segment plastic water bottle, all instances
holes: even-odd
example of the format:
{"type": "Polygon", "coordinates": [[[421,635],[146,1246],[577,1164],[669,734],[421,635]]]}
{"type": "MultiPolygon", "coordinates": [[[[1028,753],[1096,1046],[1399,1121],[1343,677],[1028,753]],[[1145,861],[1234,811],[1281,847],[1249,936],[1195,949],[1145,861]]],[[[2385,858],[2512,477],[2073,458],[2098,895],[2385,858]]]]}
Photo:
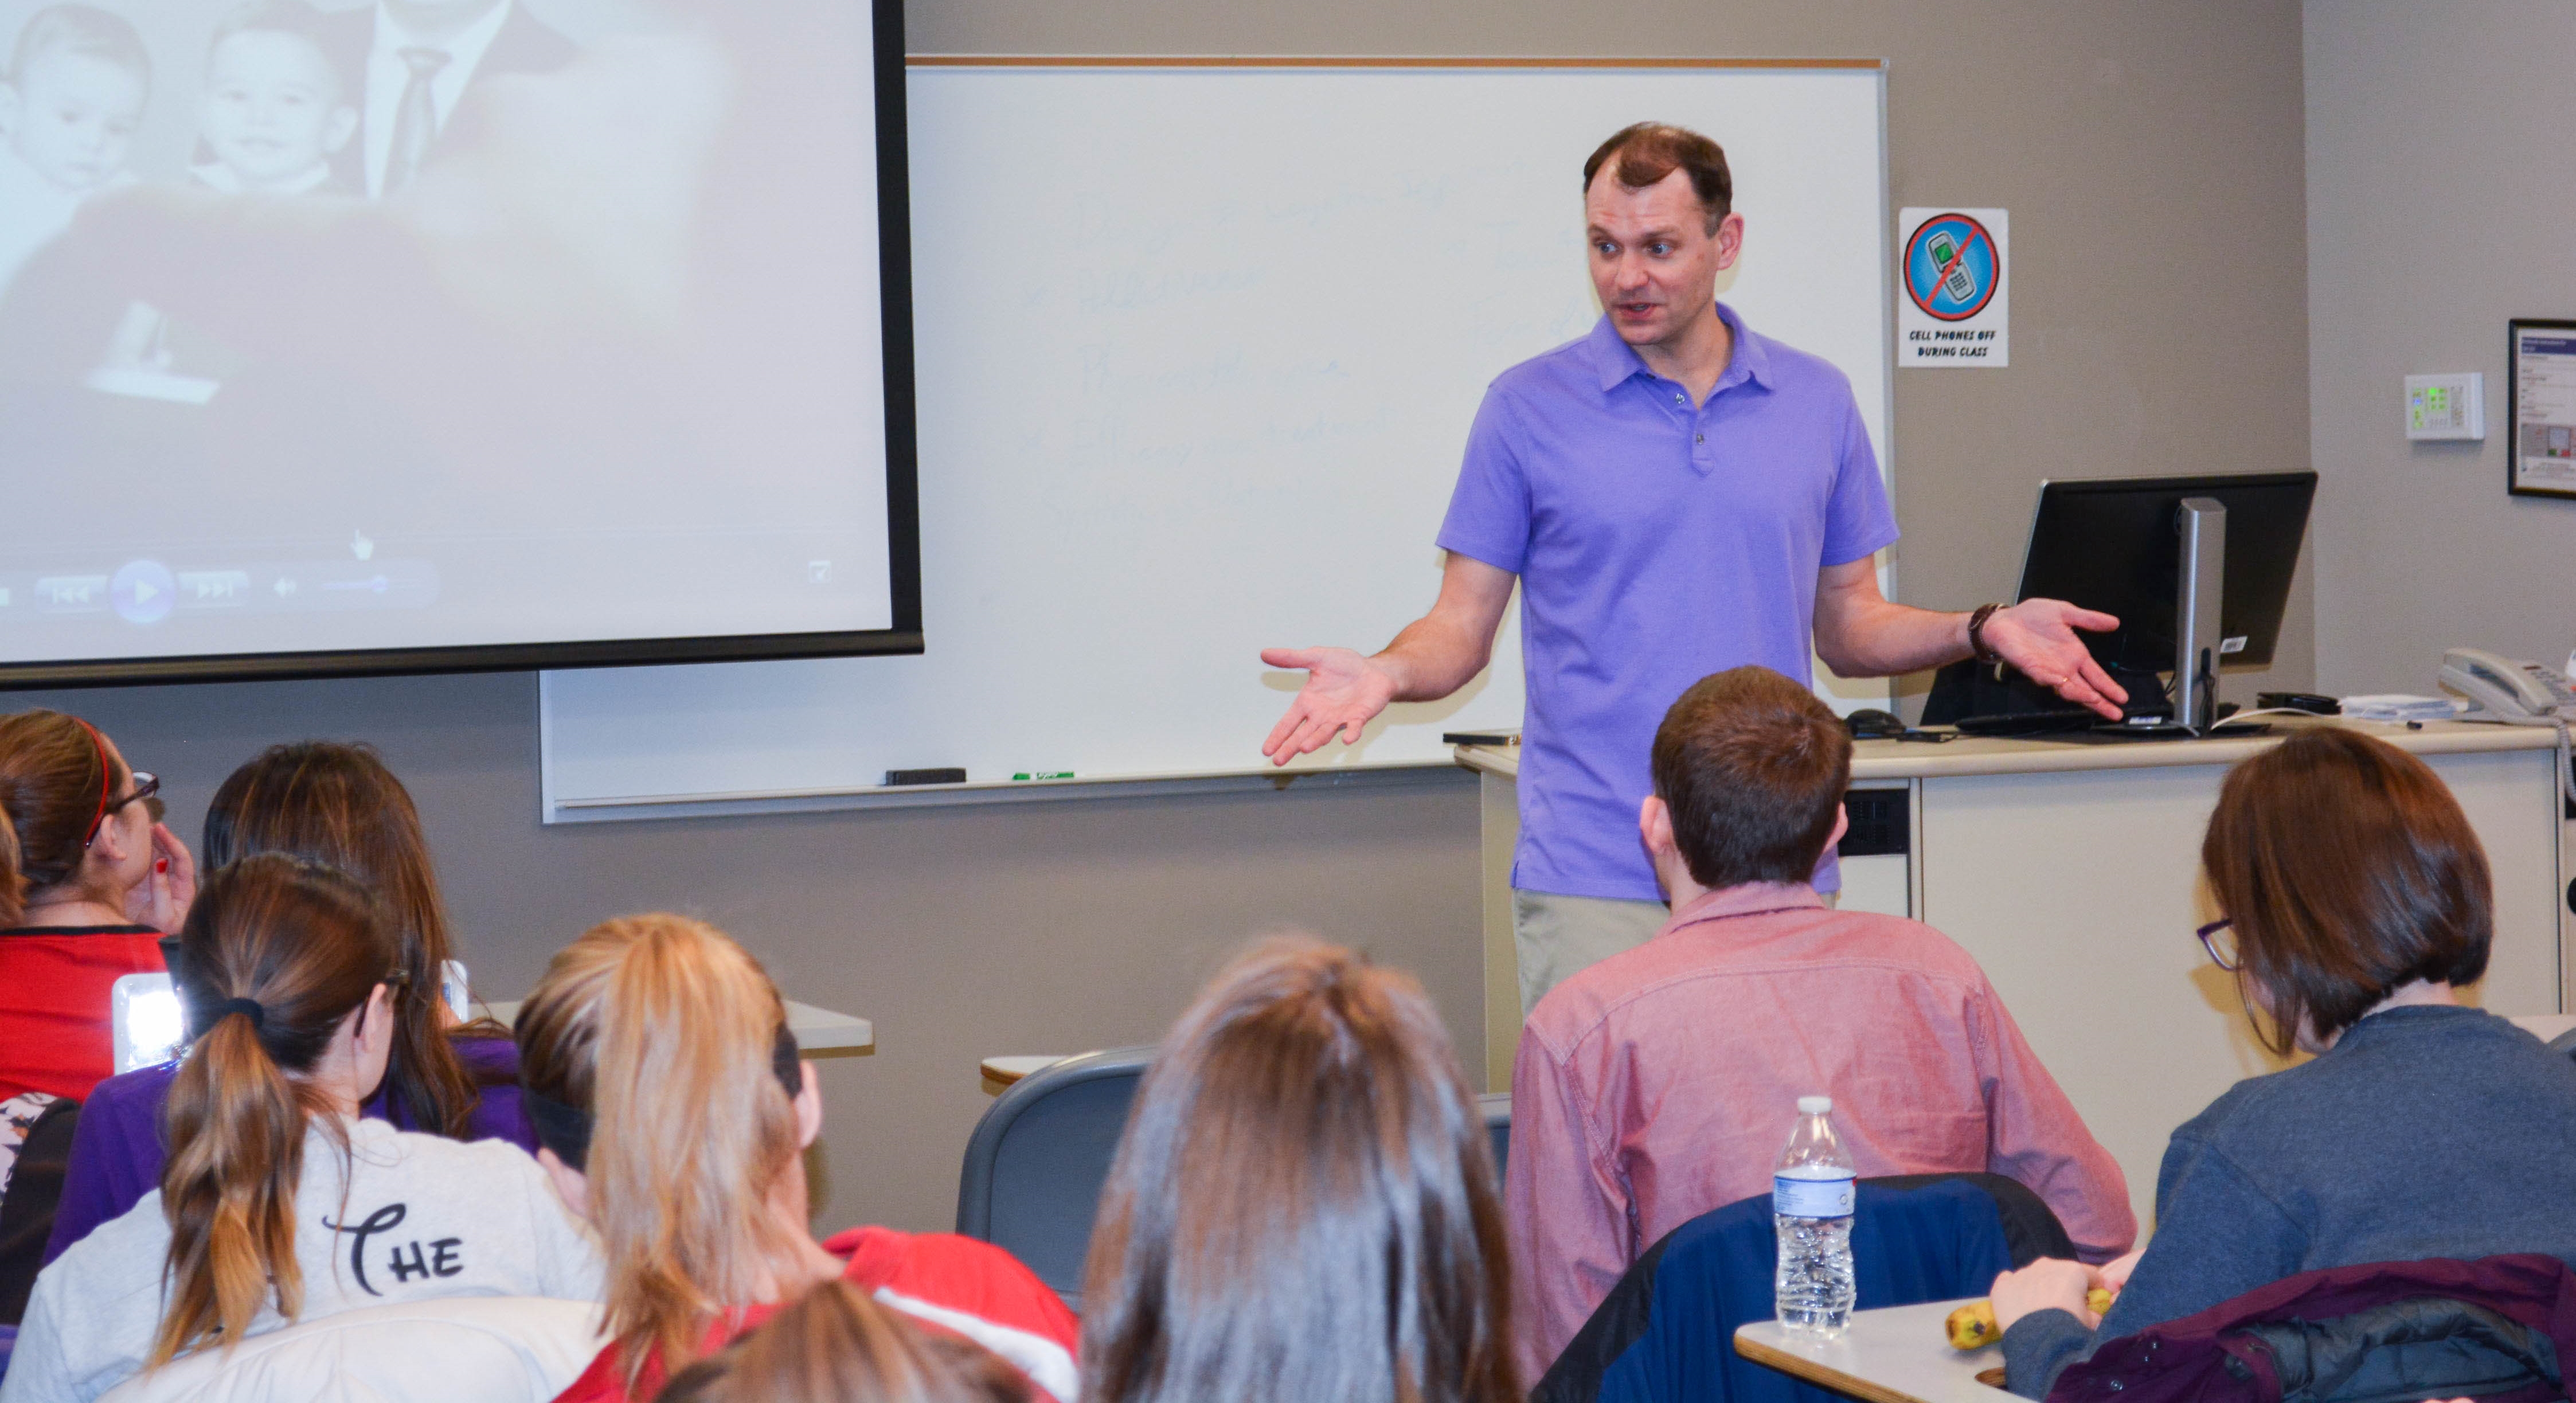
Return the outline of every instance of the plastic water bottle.
{"type": "Polygon", "coordinates": [[[1799,1121],[1775,1167],[1774,1208],[1777,1250],[1775,1277],[1775,1315],[1782,1327],[1833,1337],[1848,1325],[1856,1294],[1850,1237],[1855,1201],[1855,1169],[1832,1129],[1830,1097],[1808,1095],[1798,1100],[1799,1121]]]}

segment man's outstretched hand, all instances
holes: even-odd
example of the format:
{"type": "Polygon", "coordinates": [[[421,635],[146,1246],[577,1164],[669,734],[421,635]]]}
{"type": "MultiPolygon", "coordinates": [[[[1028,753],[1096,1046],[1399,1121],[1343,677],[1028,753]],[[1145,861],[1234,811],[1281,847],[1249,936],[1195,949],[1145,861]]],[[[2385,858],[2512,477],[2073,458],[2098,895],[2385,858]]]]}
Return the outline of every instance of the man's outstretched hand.
{"type": "Polygon", "coordinates": [[[1320,748],[1338,734],[1346,744],[1356,742],[1366,724],[1385,708],[1396,691],[1394,680],[1379,662],[1348,649],[1347,648],[1269,649],[1261,653],[1262,662],[1274,668],[1307,670],[1309,678],[1264,744],[1262,753],[1277,766],[1320,748]]]}
{"type": "Polygon", "coordinates": [[[2116,617],[2051,599],[2029,599],[1992,614],[1981,631],[1984,643],[2032,681],[2055,690],[2062,698],[2116,721],[2128,694],[2099,665],[2075,631],[2105,632],[2119,627],[2116,617]]]}

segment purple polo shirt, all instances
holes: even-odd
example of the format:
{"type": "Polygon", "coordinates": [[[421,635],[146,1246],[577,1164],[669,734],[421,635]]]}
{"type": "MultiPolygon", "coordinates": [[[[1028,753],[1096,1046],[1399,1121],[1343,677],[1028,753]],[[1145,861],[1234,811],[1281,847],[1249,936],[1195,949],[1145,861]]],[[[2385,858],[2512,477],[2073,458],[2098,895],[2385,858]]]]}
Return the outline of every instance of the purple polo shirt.
{"type": "MultiPolygon", "coordinates": [[[[1438,545],[1521,576],[1526,690],[1514,887],[1544,893],[1638,900],[1661,899],[1637,830],[1653,735],[1670,703],[1706,674],[1755,663],[1811,685],[1811,628],[1819,570],[1869,557],[1899,535],[1847,377],[1823,360],[1756,333],[1721,302],[1716,308],[1735,336],[1731,363],[1696,411],[1679,383],[1655,375],[1603,318],[1588,335],[1508,369],[1492,383],[1478,412],[1438,545]]],[[[1818,885],[1840,886],[1828,852],[1818,885]]]]}

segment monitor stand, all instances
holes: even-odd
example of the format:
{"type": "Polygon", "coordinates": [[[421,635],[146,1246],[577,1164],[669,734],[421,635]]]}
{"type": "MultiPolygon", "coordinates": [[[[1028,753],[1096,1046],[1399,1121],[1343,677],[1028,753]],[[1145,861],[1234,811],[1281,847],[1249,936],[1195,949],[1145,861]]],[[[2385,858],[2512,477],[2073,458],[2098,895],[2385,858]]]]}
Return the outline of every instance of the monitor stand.
{"type": "Polygon", "coordinates": [[[2186,497],[2180,502],[2177,516],[2178,572],[2175,613],[2177,646],[2172,693],[2172,722],[2194,734],[2208,734],[2218,723],[2219,660],[2223,652],[2222,601],[2225,565],[2226,507],[2212,497],[2186,497]]]}

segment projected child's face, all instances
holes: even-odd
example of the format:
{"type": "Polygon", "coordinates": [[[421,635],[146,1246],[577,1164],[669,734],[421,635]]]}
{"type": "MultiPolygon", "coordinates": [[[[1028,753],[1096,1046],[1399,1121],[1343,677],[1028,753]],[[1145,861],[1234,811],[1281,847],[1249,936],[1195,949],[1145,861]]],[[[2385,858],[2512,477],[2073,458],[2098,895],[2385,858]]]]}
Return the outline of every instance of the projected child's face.
{"type": "Polygon", "coordinates": [[[142,76],[95,53],[63,52],[34,58],[15,88],[1,88],[0,117],[7,119],[9,143],[18,155],[45,179],[67,191],[85,191],[101,185],[122,170],[147,93],[142,76]]]}
{"type": "Polygon", "coordinates": [[[283,186],[305,177],[349,140],[358,116],[343,100],[340,76],[316,44],[304,36],[277,30],[246,30],[225,37],[211,52],[200,132],[219,160],[252,189],[283,186]]]}

